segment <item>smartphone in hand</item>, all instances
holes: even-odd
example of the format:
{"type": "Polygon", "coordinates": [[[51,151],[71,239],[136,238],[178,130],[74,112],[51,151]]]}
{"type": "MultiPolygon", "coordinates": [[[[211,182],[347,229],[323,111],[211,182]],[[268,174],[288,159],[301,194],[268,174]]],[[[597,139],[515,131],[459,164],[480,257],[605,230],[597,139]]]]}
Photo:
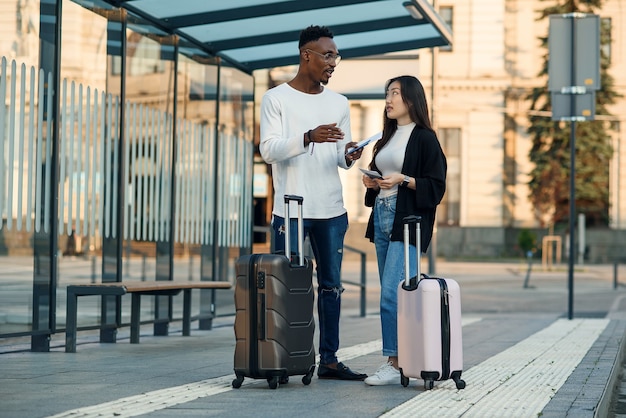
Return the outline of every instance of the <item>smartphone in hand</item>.
{"type": "Polygon", "coordinates": [[[364,169],[360,168],[360,171],[364,174],[373,179],[382,179],[383,177],[381,174],[375,171],[369,170],[364,169]]]}
{"type": "Polygon", "coordinates": [[[354,147],[350,148],[346,151],[346,155],[350,154],[363,148],[369,144],[369,143],[374,142],[381,138],[382,136],[382,132],[380,132],[368,138],[357,143],[354,147]]]}

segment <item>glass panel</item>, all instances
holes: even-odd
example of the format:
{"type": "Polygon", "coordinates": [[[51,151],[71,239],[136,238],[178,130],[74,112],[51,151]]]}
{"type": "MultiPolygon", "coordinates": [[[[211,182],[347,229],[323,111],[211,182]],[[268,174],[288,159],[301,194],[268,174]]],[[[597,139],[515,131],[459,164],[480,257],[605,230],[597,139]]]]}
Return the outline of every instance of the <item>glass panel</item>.
{"type": "MultiPolygon", "coordinates": [[[[59,93],[59,189],[58,226],[59,266],[57,296],[57,311],[64,312],[66,304],[66,285],[71,284],[85,284],[101,281],[103,267],[102,262],[103,238],[115,236],[117,217],[112,203],[117,197],[110,186],[115,180],[113,174],[119,165],[120,157],[118,150],[121,105],[119,94],[119,78],[113,82],[109,76],[111,61],[122,51],[119,35],[121,29],[120,12],[103,3],[95,13],[87,7],[94,7],[94,3],[83,6],[78,2],[67,0],[63,3],[61,63],[61,85],[59,93]]],[[[94,326],[98,324],[100,298],[89,298],[79,305],[78,326],[94,326]]],[[[65,315],[57,315],[57,328],[65,327],[65,315]]]]}
{"type": "MultiPolygon", "coordinates": [[[[217,127],[217,92],[218,60],[195,51],[183,43],[180,49],[178,69],[178,87],[180,92],[178,96],[178,129],[177,142],[178,148],[177,177],[177,218],[176,241],[183,244],[189,257],[189,278],[198,278],[200,273],[191,268],[195,259],[199,261],[201,245],[211,245],[213,241],[215,214],[216,170],[217,158],[216,153],[217,143],[215,134],[217,127]]],[[[197,268],[201,264],[196,262],[197,268]]]]}
{"type": "MultiPolygon", "coordinates": [[[[29,332],[34,328],[43,330],[50,329],[49,315],[44,311],[33,328],[33,298],[34,252],[32,246],[36,229],[40,228],[41,217],[34,218],[37,210],[41,208],[41,192],[44,188],[41,167],[45,156],[36,151],[46,148],[44,136],[47,132],[47,116],[43,113],[45,100],[43,99],[49,74],[39,70],[39,56],[40,6],[38,1],[26,2],[2,2],[4,21],[0,29],[0,256],[0,335],[29,332]]],[[[49,306],[49,283],[44,283],[41,289],[42,297],[49,306]]]]}
{"type": "Polygon", "coordinates": [[[229,247],[247,247],[251,246],[253,216],[252,212],[253,138],[253,121],[254,99],[253,94],[254,82],[253,77],[233,68],[222,66],[220,74],[220,119],[219,123],[220,161],[229,162],[219,167],[220,173],[219,195],[222,200],[218,209],[218,217],[220,224],[219,245],[229,247]]]}
{"type": "Polygon", "coordinates": [[[174,123],[174,37],[163,33],[135,16],[129,15],[126,33],[126,60],[125,147],[124,151],[125,177],[128,182],[125,192],[125,215],[124,234],[125,280],[155,280],[157,275],[161,278],[169,278],[169,253],[168,244],[170,240],[172,189],[172,170],[173,148],[172,139],[174,123]],[[162,253],[163,258],[157,256],[162,253]]]}

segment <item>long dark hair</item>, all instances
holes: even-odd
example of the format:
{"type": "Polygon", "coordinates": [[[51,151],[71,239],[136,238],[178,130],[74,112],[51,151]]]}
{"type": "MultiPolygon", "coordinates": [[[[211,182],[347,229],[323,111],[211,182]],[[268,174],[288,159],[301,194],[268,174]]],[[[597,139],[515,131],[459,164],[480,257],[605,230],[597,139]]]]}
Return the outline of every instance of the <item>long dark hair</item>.
{"type": "MultiPolygon", "coordinates": [[[[385,95],[391,84],[397,81],[400,85],[401,97],[408,109],[411,120],[419,127],[434,132],[431,126],[427,101],[424,89],[421,83],[415,76],[403,75],[388,80],[385,86],[385,95]]],[[[386,145],[397,130],[397,119],[388,119],[386,110],[383,111],[383,131],[382,138],[375,143],[372,161],[369,168],[376,170],[375,162],[375,158],[378,152],[386,145]]]]}

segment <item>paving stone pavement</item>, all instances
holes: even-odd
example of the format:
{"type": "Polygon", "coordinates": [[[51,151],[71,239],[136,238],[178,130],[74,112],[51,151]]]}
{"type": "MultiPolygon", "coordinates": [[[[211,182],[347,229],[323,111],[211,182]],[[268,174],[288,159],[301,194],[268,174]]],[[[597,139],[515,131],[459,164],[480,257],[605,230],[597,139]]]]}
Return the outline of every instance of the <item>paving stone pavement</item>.
{"type": "MultiPolygon", "coordinates": [[[[311,385],[303,386],[299,376],[292,376],[289,382],[272,391],[264,380],[246,379],[240,389],[232,389],[234,339],[232,314],[217,318],[212,330],[200,330],[193,324],[191,336],[182,337],[179,322],[172,322],[170,336],[152,336],[152,325],[142,325],[140,344],[129,344],[129,328],[119,329],[117,344],[101,344],[95,331],[79,331],[77,353],[64,353],[64,333],[54,334],[49,354],[28,352],[29,340],[0,340],[0,418],[128,416],[173,417],[240,417],[264,415],[311,417],[392,417],[396,416],[593,417],[620,416],[620,402],[624,402],[626,387],[621,381],[626,325],[626,288],[613,289],[613,267],[609,265],[578,266],[575,272],[573,318],[568,320],[568,290],[566,265],[545,272],[535,265],[529,282],[532,287],[523,288],[527,265],[520,263],[479,263],[442,261],[437,264],[438,275],[457,279],[462,289],[464,368],[465,389],[458,391],[451,381],[436,382],[434,390],[426,391],[421,380],[412,381],[406,389],[399,384],[381,387],[369,387],[363,383],[312,379],[311,385]]],[[[359,317],[359,296],[356,287],[345,286],[339,358],[354,370],[373,373],[382,362],[376,267],[371,261],[367,266],[367,316],[359,317]]],[[[344,267],[346,280],[359,280],[358,262],[348,260],[344,267]]],[[[231,308],[232,295],[225,294],[217,311],[227,314],[231,308]]]]}

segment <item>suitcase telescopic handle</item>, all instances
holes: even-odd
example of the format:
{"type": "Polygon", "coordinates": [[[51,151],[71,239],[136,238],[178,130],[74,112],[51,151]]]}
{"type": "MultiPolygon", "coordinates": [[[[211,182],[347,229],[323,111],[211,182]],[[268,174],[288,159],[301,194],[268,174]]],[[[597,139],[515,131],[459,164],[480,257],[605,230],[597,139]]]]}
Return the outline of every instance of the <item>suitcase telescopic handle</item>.
{"type": "Polygon", "coordinates": [[[298,242],[299,264],[301,266],[305,265],[304,260],[303,246],[304,239],[303,216],[303,197],[295,195],[284,195],[285,209],[285,254],[289,260],[291,260],[290,237],[290,224],[289,203],[292,201],[296,201],[298,205],[298,242]]]}
{"type": "Polygon", "coordinates": [[[416,278],[416,282],[419,282],[421,275],[421,229],[420,231],[421,216],[411,215],[403,218],[404,245],[405,269],[405,286],[410,287],[410,264],[409,266],[410,258],[409,254],[410,242],[410,233],[409,229],[410,225],[415,224],[416,226],[416,259],[417,263],[416,278]]]}

